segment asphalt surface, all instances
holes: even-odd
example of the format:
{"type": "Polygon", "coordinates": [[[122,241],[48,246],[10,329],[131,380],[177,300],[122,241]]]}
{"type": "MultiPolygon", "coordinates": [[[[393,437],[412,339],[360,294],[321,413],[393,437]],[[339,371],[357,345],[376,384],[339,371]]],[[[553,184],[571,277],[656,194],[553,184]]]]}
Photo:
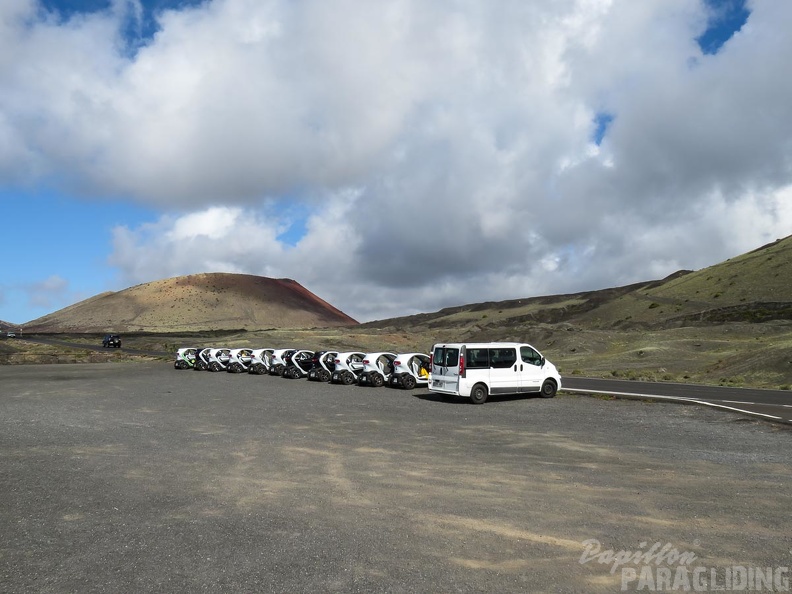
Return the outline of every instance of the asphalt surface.
{"type": "Polygon", "coordinates": [[[494,397],[482,407],[425,392],[338,386],[272,377],[174,370],[171,363],[122,363],[0,367],[0,591],[18,592],[620,592],[621,570],[591,559],[581,564],[585,540],[597,539],[603,550],[641,551],[658,542],[696,555],[698,564],[721,572],[731,565],[784,568],[792,564],[789,512],[792,507],[792,429],[702,407],[560,395],[554,399],[494,397]]]}
{"type": "Polygon", "coordinates": [[[648,398],[673,402],[700,405],[739,413],[775,422],[792,424],[792,391],[714,386],[661,382],[642,382],[593,378],[563,377],[564,388],[567,392],[601,394],[625,398],[648,398]]]}

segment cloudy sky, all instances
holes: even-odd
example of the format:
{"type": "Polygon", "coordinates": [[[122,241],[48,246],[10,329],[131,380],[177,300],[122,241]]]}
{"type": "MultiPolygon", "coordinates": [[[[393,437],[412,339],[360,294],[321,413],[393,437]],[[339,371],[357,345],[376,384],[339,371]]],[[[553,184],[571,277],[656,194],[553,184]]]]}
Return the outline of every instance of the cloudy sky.
{"type": "Polygon", "coordinates": [[[23,323],[102,292],[189,273],[227,271],[293,279],[361,321],[436,310],[445,306],[601,288],[663,277],[677,270],[702,268],[792,233],[792,2],[759,0],[207,0],[1,0],[0,5],[0,198],[2,206],[0,320],[23,323]]]}

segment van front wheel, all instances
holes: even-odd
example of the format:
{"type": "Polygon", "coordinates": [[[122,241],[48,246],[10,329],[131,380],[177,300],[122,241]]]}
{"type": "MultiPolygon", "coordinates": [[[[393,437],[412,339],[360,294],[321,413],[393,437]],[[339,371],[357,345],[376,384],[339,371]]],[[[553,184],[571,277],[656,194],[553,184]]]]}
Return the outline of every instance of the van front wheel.
{"type": "Polygon", "coordinates": [[[486,386],[481,384],[477,384],[472,388],[470,396],[471,402],[474,404],[481,404],[485,403],[488,397],[488,392],[486,386]]]}
{"type": "Polygon", "coordinates": [[[541,396],[544,398],[553,398],[556,394],[557,388],[556,383],[551,380],[546,380],[543,384],[541,390],[541,396]]]}

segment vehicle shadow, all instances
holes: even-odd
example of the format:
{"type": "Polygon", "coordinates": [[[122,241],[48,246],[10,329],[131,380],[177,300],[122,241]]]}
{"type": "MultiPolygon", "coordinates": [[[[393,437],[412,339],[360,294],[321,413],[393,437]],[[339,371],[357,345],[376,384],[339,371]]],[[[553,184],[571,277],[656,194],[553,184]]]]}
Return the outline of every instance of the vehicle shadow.
{"type": "MultiPolygon", "coordinates": [[[[470,398],[459,396],[443,394],[431,392],[415,392],[413,397],[426,401],[447,404],[472,404],[470,398]]],[[[541,398],[538,394],[531,393],[527,394],[491,395],[487,399],[486,404],[502,402],[508,402],[520,400],[532,400],[541,398]]]]}

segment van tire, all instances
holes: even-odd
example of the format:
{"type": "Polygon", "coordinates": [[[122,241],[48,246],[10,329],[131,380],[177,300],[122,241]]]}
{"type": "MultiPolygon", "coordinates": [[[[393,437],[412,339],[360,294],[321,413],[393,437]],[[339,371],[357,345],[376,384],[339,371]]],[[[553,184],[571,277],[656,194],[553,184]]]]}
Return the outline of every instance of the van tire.
{"type": "Polygon", "coordinates": [[[542,385],[540,394],[544,398],[553,398],[556,394],[557,390],[557,386],[555,382],[551,380],[546,380],[542,385]]]}
{"type": "Polygon", "coordinates": [[[482,404],[486,402],[488,397],[488,391],[486,386],[482,384],[477,384],[471,389],[470,399],[473,404],[482,404]]]}

